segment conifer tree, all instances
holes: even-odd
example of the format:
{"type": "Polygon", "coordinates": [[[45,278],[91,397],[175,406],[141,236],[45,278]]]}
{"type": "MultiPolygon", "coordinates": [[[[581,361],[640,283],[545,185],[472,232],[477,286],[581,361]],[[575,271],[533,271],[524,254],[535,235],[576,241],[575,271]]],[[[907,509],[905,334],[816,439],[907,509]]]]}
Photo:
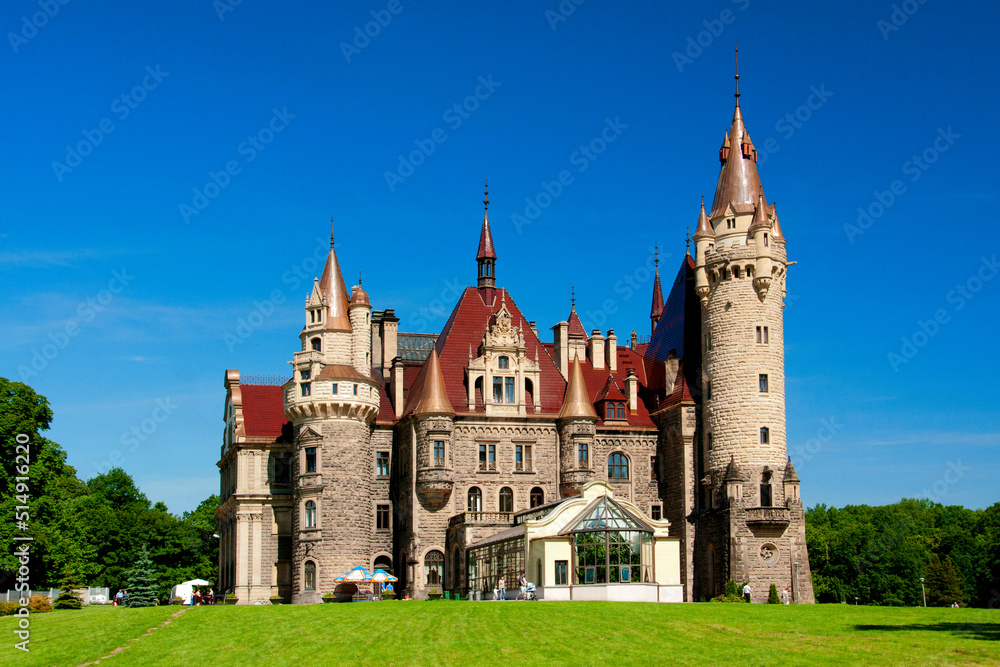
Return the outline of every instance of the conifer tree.
{"type": "Polygon", "coordinates": [[[778,592],[775,584],[771,583],[769,590],[768,599],[768,604],[781,604],[778,592]]]}
{"type": "Polygon", "coordinates": [[[52,605],[56,609],[82,609],[82,601],[75,591],[75,589],[83,587],[83,583],[80,579],[75,569],[68,565],[59,584],[61,592],[52,605]]]}
{"type": "Polygon", "coordinates": [[[927,596],[927,602],[929,606],[951,606],[954,602],[964,603],[965,599],[962,578],[950,559],[946,559],[942,562],[935,556],[927,567],[925,573],[927,596]]]}
{"type": "Polygon", "coordinates": [[[143,545],[139,557],[130,573],[128,588],[128,607],[136,607],[156,606],[158,604],[154,566],[148,554],[147,546],[143,545]]]}

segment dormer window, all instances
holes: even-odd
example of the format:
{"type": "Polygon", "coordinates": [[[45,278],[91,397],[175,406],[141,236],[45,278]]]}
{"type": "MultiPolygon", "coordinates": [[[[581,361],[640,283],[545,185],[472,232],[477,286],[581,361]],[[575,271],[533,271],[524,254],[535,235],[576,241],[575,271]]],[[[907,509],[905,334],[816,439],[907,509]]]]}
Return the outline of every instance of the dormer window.
{"type": "Polygon", "coordinates": [[[506,356],[500,356],[498,359],[498,368],[505,370],[509,368],[509,358],[506,356]]]}
{"type": "Polygon", "coordinates": [[[622,402],[615,402],[611,401],[606,403],[605,412],[605,420],[626,420],[626,413],[625,404],[622,402]]]}

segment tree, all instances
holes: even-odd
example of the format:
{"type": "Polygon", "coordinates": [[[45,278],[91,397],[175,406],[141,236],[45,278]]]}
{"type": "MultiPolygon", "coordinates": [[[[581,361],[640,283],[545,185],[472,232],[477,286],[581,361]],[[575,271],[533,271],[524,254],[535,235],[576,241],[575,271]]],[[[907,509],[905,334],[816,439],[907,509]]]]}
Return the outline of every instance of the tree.
{"type": "Polygon", "coordinates": [[[768,604],[781,604],[781,603],[776,586],[773,582],[770,586],[768,596],[768,604]]]}
{"type": "Polygon", "coordinates": [[[61,592],[54,602],[53,607],[56,609],[82,609],[82,599],[76,594],[75,589],[82,588],[83,584],[74,568],[68,567],[59,583],[61,592]]]}
{"type": "Polygon", "coordinates": [[[145,544],[144,543],[134,567],[130,573],[128,588],[129,607],[139,607],[154,606],[158,605],[156,582],[156,573],[145,544]]]}
{"type": "Polygon", "coordinates": [[[927,588],[927,597],[929,606],[944,606],[949,607],[956,602],[965,603],[965,597],[962,579],[957,570],[949,559],[942,562],[936,555],[931,563],[927,566],[925,574],[925,584],[927,588]]]}

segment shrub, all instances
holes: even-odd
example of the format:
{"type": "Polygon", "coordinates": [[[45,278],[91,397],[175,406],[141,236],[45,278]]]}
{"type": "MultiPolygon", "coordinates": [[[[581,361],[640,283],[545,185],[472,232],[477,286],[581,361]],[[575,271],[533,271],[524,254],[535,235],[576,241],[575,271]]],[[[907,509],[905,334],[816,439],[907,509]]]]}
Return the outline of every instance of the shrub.
{"type": "Polygon", "coordinates": [[[730,595],[724,594],[715,598],[712,598],[711,602],[732,603],[746,603],[746,599],[739,595],[730,595]]]}
{"type": "Polygon", "coordinates": [[[723,597],[733,596],[740,597],[741,595],[740,587],[734,580],[730,580],[726,582],[724,588],[723,597]]]}
{"type": "Polygon", "coordinates": [[[768,596],[768,604],[781,604],[778,592],[775,584],[773,582],[770,586],[768,596]]]}
{"type": "Polygon", "coordinates": [[[31,613],[43,613],[52,611],[54,608],[50,599],[46,596],[36,594],[31,596],[28,607],[31,613]]]}
{"type": "Polygon", "coordinates": [[[83,583],[73,568],[67,567],[62,578],[59,583],[61,591],[54,603],[54,608],[59,609],[74,609],[78,610],[82,608],[82,601],[75,591],[83,585],[83,583]]]}
{"type": "Polygon", "coordinates": [[[2,601],[0,604],[0,617],[5,616],[9,616],[14,614],[20,606],[18,602],[10,602],[2,601]]]}
{"type": "Polygon", "coordinates": [[[396,595],[394,591],[383,591],[382,596],[383,600],[391,600],[395,599],[396,595]]]}

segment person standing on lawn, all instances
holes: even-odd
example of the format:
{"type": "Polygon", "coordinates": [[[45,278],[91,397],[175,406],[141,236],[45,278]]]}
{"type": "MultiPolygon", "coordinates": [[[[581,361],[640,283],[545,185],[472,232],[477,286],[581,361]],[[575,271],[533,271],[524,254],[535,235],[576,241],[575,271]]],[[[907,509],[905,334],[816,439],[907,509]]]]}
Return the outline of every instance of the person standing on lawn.
{"type": "Polygon", "coordinates": [[[747,603],[752,603],[751,594],[751,589],[749,583],[746,583],[742,590],[743,595],[747,603]]]}
{"type": "Polygon", "coordinates": [[[506,600],[506,583],[505,579],[502,575],[499,579],[497,587],[498,589],[498,599],[502,601],[506,600]]]}

